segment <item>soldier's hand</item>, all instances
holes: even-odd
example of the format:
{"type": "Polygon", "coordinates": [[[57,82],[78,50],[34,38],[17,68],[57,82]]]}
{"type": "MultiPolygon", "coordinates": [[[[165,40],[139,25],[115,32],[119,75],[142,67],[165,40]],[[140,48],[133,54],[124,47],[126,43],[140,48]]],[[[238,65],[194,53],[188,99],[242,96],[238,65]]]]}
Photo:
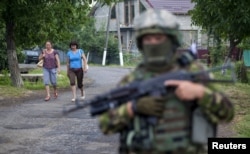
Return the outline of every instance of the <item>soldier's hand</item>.
{"type": "Polygon", "coordinates": [[[201,99],[204,95],[205,91],[205,87],[201,84],[195,83],[188,81],[173,80],[169,80],[164,83],[167,86],[176,87],[175,93],[177,97],[181,100],[187,101],[191,101],[197,99],[201,99]]]}
{"type": "Polygon", "coordinates": [[[135,103],[134,101],[133,107],[133,111],[136,113],[134,114],[138,113],[151,116],[155,116],[159,117],[162,116],[164,109],[164,105],[165,99],[158,97],[148,96],[138,99],[135,103]]]}

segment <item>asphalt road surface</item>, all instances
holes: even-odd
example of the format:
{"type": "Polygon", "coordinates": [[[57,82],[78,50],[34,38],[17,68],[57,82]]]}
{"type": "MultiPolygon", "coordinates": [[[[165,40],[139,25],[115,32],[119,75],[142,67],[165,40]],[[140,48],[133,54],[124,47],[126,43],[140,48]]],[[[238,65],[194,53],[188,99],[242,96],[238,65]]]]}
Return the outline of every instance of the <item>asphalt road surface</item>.
{"type": "MultiPolygon", "coordinates": [[[[74,105],[71,101],[72,95],[70,90],[66,92],[60,93],[57,99],[52,99],[48,102],[43,101],[43,96],[34,100],[25,102],[18,106],[6,107],[0,108],[0,154],[117,154],[118,142],[118,135],[104,136],[99,129],[96,117],[91,117],[89,113],[89,108],[77,111],[66,116],[62,116],[63,107],[70,107],[74,105]]],[[[96,95],[107,91],[114,87],[116,83],[120,80],[123,75],[127,74],[131,70],[124,68],[102,67],[91,67],[87,74],[87,77],[93,79],[94,83],[85,89],[86,95],[86,99],[92,98],[96,95]]],[[[78,97],[80,94],[79,89],[78,91],[78,97]]]]}

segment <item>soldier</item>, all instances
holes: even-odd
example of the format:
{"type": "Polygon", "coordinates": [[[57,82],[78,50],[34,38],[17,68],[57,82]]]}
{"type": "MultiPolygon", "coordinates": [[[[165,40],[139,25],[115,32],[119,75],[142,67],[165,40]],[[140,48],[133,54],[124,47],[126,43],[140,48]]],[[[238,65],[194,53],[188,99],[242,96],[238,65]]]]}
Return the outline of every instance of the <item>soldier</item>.
{"type": "MultiPolygon", "coordinates": [[[[219,122],[229,122],[233,119],[234,111],[232,104],[228,98],[222,93],[216,90],[212,84],[199,83],[195,83],[188,81],[173,80],[165,82],[166,87],[174,87],[167,95],[163,96],[156,95],[143,97],[137,100],[132,100],[114,109],[102,114],[99,118],[101,131],[105,134],[120,133],[120,143],[119,154],[172,154],[200,153],[205,151],[207,137],[215,135],[214,132],[205,132],[204,127],[214,130],[219,122]],[[198,124],[194,122],[199,118],[204,120],[198,120],[198,124]],[[193,114],[199,111],[198,117],[193,114]],[[153,120],[157,117],[156,124],[153,120]],[[195,130],[195,133],[191,133],[195,130]]],[[[184,69],[188,71],[196,71],[204,68],[204,66],[195,61],[185,67],[181,66],[176,62],[177,57],[176,50],[180,46],[181,42],[179,29],[179,25],[174,15],[165,10],[147,10],[139,16],[135,18],[134,22],[136,35],[137,45],[143,56],[143,61],[129,74],[122,79],[118,85],[123,85],[131,82],[135,80],[143,80],[151,78],[163,73],[184,69]]],[[[210,74],[205,77],[210,77],[210,74]]]]}

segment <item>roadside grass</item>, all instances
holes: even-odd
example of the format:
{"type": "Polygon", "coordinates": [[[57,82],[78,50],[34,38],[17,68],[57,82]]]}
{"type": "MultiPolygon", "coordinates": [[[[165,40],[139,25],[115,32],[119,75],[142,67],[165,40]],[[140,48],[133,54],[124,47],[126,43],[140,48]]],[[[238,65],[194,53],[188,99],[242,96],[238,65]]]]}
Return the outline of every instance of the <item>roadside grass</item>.
{"type": "MultiPolygon", "coordinates": [[[[11,82],[10,78],[6,75],[5,75],[1,77],[0,78],[0,100],[6,98],[16,98],[25,96],[27,95],[28,97],[30,92],[31,94],[31,91],[44,90],[44,85],[41,79],[36,82],[24,81],[24,85],[22,88],[18,88],[11,86],[11,82]]],[[[65,71],[61,71],[57,81],[58,83],[58,89],[64,89],[69,88],[69,81],[68,79],[65,71]]],[[[31,74],[42,74],[42,70],[41,68],[37,68],[30,71],[28,72],[31,74]]]]}
{"type": "Polygon", "coordinates": [[[9,85],[0,85],[0,97],[10,97],[15,98],[25,95],[25,93],[28,91],[24,88],[19,88],[13,87],[9,85]]]}
{"type": "MultiPolygon", "coordinates": [[[[235,132],[236,133],[236,137],[250,137],[250,93],[249,95],[250,89],[250,84],[248,83],[241,83],[237,82],[235,83],[223,83],[219,84],[219,89],[227,95],[232,101],[234,105],[235,109],[235,116],[232,122],[232,128],[235,132]]],[[[225,80],[227,80],[231,79],[231,71],[227,70],[225,75],[222,75],[221,72],[215,72],[214,75],[216,79],[225,80]]],[[[248,77],[250,76],[250,72],[248,72],[248,77]]]]}
{"type": "Polygon", "coordinates": [[[233,85],[225,84],[221,84],[220,87],[221,91],[222,91],[230,98],[234,105],[235,109],[235,115],[234,119],[232,123],[233,129],[236,133],[236,136],[241,137],[250,137],[250,103],[249,105],[250,100],[249,93],[250,89],[250,85],[248,84],[237,83],[233,85]]]}
{"type": "Polygon", "coordinates": [[[242,137],[250,137],[250,114],[249,114],[245,116],[236,127],[237,130],[239,135],[237,136],[242,137]]]}

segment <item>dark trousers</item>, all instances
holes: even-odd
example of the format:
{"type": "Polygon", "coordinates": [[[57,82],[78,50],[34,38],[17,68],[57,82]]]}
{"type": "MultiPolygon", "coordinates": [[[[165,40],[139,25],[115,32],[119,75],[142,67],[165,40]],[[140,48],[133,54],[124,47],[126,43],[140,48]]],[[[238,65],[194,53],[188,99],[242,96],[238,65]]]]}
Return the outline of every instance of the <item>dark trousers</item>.
{"type": "Polygon", "coordinates": [[[75,79],[77,78],[77,84],[78,88],[81,89],[82,89],[83,85],[84,72],[83,72],[82,68],[78,68],[76,69],[70,68],[68,72],[68,76],[70,81],[70,85],[73,86],[75,85],[75,81],[76,81],[75,79]]]}

